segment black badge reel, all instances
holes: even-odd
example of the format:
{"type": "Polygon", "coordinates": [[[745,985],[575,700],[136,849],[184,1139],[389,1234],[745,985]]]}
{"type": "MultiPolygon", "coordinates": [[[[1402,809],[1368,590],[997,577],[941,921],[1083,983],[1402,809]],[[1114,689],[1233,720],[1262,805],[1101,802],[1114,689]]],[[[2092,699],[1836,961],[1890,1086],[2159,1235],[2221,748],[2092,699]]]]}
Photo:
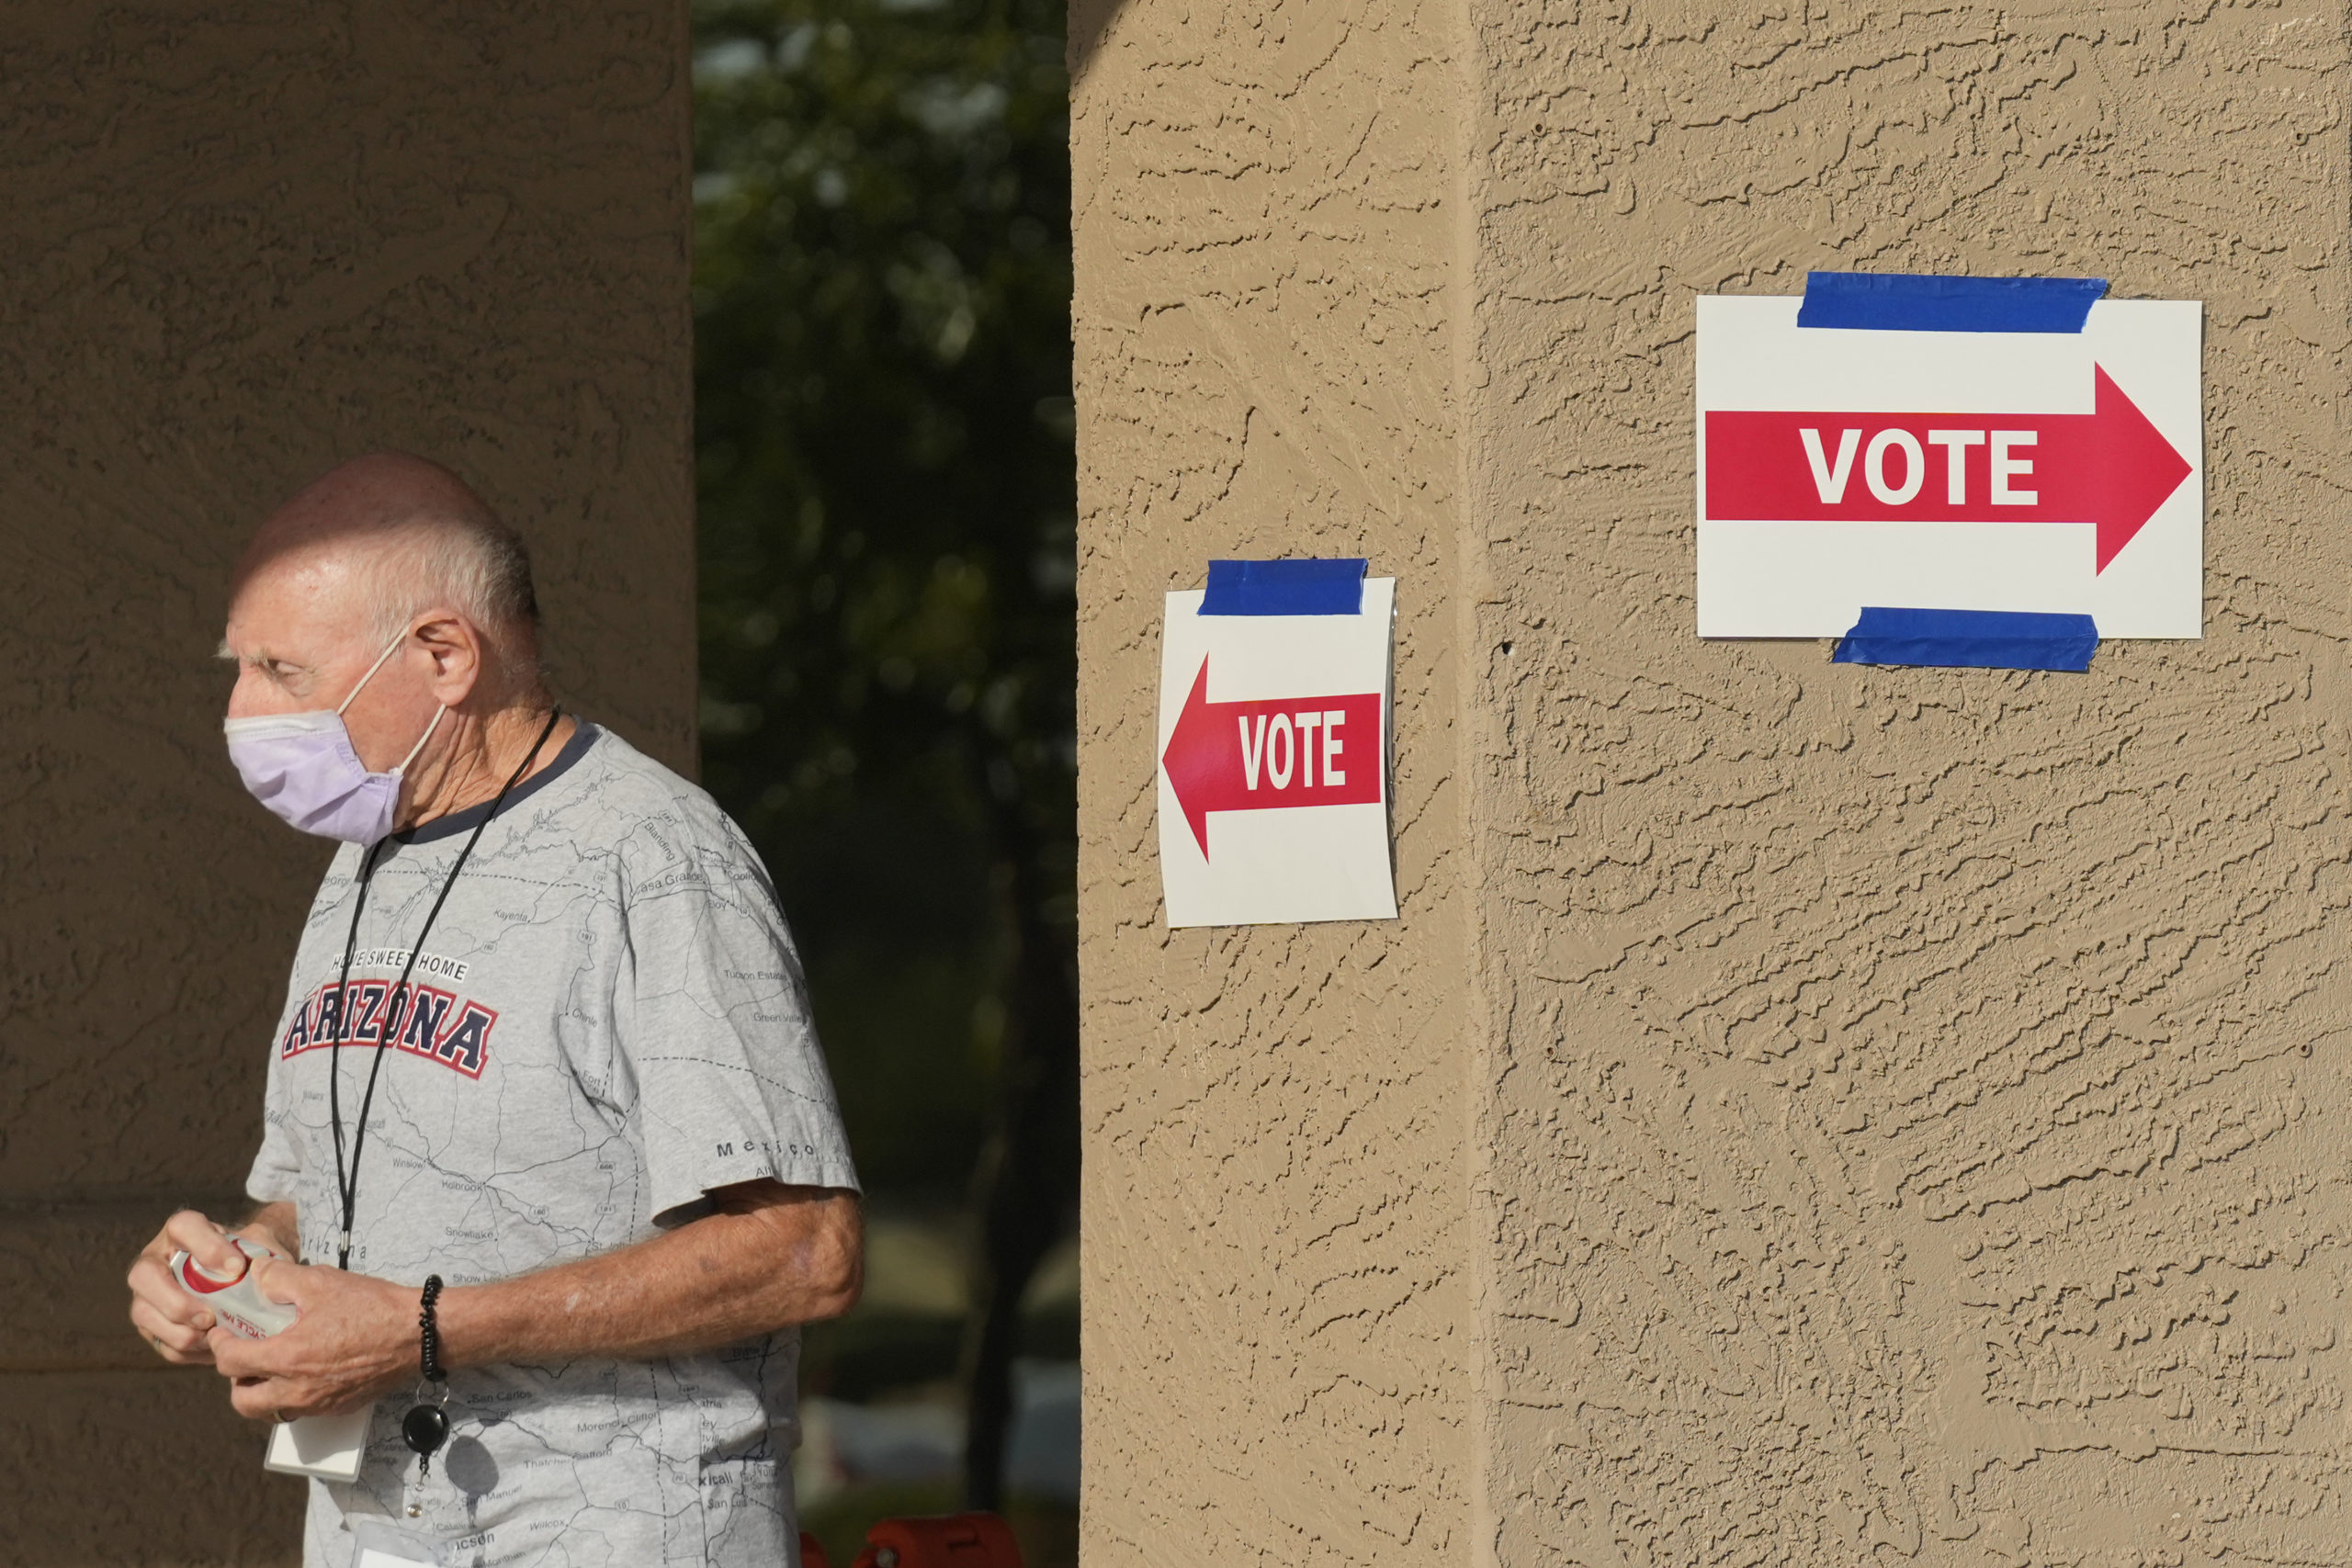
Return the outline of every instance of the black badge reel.
{"type": "MultiPolygon", "coordinates": [[[[401,1425],[404,1443],[420,1457],[418,1478],[420,1486],[429,1473],[432,1459],[447,1439],[450,1425],[447,1411],[448,1392],[446,1371],[440,1366],[436,1303],[445,1284],[438,1274],[429,1276],[422,1288],[420,1305],[420,1382],[416,1402],[404,1415],[401,1425]]],[[[413,1504],[409,1511],[413,1517],[422,1510],[413,1504]]]]}

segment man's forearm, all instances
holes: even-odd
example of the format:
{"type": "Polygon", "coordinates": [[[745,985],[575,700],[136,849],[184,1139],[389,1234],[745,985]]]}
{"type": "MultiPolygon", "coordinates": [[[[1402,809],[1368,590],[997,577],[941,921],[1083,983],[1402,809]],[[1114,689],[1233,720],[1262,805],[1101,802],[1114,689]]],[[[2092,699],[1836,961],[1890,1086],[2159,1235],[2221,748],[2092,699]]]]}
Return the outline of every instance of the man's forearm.
{"type": "Polygon", "coordinates": [[[847,1193],[775,1188],[781,1198],[735,1204],[640,1244],[509,1280],[445,1290],[437,1308],[444,1363],[452,1367],[552,1360],[579,1356],[642,1359],[736,1343],[786,1325],[835,1316],[854,1304],[862,1283],[862,1238],[856,1200],[847,1193]]]}

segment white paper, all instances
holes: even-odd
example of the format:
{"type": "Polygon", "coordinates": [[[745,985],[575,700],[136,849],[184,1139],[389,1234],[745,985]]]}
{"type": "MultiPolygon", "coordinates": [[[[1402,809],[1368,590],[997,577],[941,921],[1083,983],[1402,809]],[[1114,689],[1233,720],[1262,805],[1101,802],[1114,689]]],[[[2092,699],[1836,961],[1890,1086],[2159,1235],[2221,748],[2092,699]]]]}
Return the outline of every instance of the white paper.
{"type": "Polygon", "coordinates": [[[397,1556],[378,1548],[361,1548],[356,1559],[355,1568],[437,1568],[433,1561],[408,1556],[397,1556]]]}
{"type": "Polygon", "coordinates": [[[1203,616],[1202,590],[1168,593],[1156,759],[1163,758],[1204,660],[1208,667],[1208,699],[1219,703],[1378,694],[1378,736],[1349,739],[1341,762],[1376,768],[1379,797],[1368,803],[1212,811],[1206,817],[1209,853],[1204,857],[1164,765],[1157,766],[1160,857],[1167,919],[1176,927],[1396,918],[1396,911],[1390,847],[1391,654],[1395,580],[1375,577],[1365,581],[1361,613],[1355,615],[1203,616]]]}
{"type": "Polygon", "coordinates": [[[356,1480],[365,1448],[373,1407],[342,1415],[305,1417],[273,1427],[264,1465],[272,1472],[347,1483],[356,1480]]]}
{"type": "Polygon", "coordinates": [[[353,1537],[356,1552],[353,1568],[444,1568],[462,1554],[429,1534],[379,1515],[346,1517],[346,1525],[353,1537]]]}
{"type": "Polygon", "coordinates": [[[1706,516],[1705,442],[1699,450],[1698,629],[1702,637],[1837,637],[1851,629],[1862,606],[2089,613],[2101,637],[2199,638],[2202,631],[2201,304],[2194,301],[2101,300],[2092,305],[2082,333],[1888,332],[1797,328],[1798,297],[1702,297],[1698,300],[1697,410],[2086,414],[2093,412],[2094,366],[2099,366],[2188,464],[2191,471],[2102,572],[2096,570],[2094,529],[2086,525],[1935,522],[1713,521],[1706,516]]]}

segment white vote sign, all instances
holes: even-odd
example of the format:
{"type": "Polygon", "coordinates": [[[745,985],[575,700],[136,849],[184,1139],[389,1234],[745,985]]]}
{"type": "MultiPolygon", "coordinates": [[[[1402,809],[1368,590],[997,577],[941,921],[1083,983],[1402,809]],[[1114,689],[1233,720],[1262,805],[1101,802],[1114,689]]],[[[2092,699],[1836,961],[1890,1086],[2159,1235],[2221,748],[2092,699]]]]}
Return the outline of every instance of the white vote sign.
{"type": "Polygon", "coordinates": [[[1697,390],[1699,439],[1698,631],[1704,637],[1835,637],[1851,629],[1862,606],[2090,614],[2101,637],[2199,637],[2202,629],[2201,307],[2195,301],[2098,300],[2080,333],[1881,331],[1798,326],[1799,297],[1707,297],[1698,299],[1697,390]]]}
{"type": "Polygon", "coordinates": [[[1159,838],[1167,918],[1176,927],[1395,918],[1396,910],[1390,853],[1388,760],[1394,579],[1363,581],[1361,612],[1350,615],[1203,615],[1201,590],[1167,594],[1158,738],[1159,838]]]}

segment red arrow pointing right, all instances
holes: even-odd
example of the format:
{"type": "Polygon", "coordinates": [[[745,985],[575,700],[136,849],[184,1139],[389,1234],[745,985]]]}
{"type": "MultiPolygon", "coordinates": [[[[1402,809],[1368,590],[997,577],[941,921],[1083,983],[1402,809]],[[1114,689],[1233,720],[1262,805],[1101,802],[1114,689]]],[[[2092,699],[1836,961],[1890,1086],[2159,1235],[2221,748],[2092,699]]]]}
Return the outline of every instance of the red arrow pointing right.
{"type": "Polygon", "coordinates": [[[2190,466],[2101,367],[2095,366],[2094,412],[2089,415],[1709,411],[1703,415],[1706,458],[1705,515],[1712,521],[1795,520],[2061,523],[2096,525],[2096,570],[2103,571],[2191,472],[2190,466]]]}
{"type": "Polygon", "coordinates": [[[1207,700],[1208,660],[1205,657],[1160,761],[1204,858],[1209,856],[1205,820],[1210,812],[1376,803],[1385,798],[1380,693],[1217,703],[1207,700]]]}

